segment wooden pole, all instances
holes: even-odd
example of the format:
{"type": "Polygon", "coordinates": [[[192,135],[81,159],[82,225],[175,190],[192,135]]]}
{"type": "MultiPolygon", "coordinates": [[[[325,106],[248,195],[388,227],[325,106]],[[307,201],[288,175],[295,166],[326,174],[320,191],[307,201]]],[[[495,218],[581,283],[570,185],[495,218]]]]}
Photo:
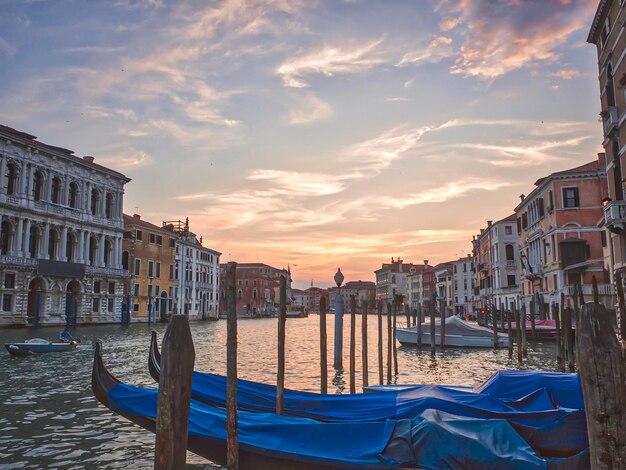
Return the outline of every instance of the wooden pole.
{"type": "Polygon", "coordinates": [[[280,280],[279,314],[278,323],[278,365],[277,380],[276,403],[276,412],[279,416],[283,414],[284,406],[284,394],[285,372],[285,340],[286,318],[286,279],[284,275],[280,275],[280,280]]]}
{"type": "Polygon", "coordinates": [[[430,329],[431,355],[435,355],[436,351],[435,330],[435,312],[436,294],[433,293],[430,303],[430,329]]]}
{"type": "Polygon", "coordinates": [[[511,310],[507,310],[506,314],[507,320],[508,345],[508,355],[509,359],[512,359],[513,355],[513,341],[512,322],[511,318],[512,314],[511,310]]]}
{"type": "Polygon", "coordinates": [[[236,269],[237,263],[233,262],[229,262],[226,267],[225,274],[226,281],[227,327],[227,383],[226,398],[227,420],[227,468],[235,470],[238,469],[239,463],[238,457],[239,451],[238,439],[237,396],[237,324],[236,301],[236,269]]]}
{"type": "Polygon", "coordinates": [[[446,302],[442,300],[440,304],[440,348],[443,350],[445,347],[445,321],[447,314],[445,303],[446,302]]]}
{"type": "Polygon", "coordinates": [[[536,342],[536,317],[538,302],[538,293],[536,292],[530,299],[529,307],[531,326],[531,335],[533,343],[536,342]]]}
{"type": "Polygon", "coordinates": [[[594,303],[584,305],[577,327],[577,353],[579,364],[579,373],[583,394],[590,450],[590,461],[592,469],[626,469],[626,377],[624,361],[619,343],[606,310],[602,305],[594,303]]]}
{"type": "Polygon", "coordinates": [[[413,317],[413,326],[416,326],[417,324],[417,323],[419,312],[418,313],[419,304],[418,307],[413,309],[412,311],[413,317]]]}
{"type": "Polygon", "coordinates": [[[494,350],[498,349],[499,347],[498,337],[497,320],[497,312],[492,302],[490,307],[491,313],[492,311],[493,333],[493,346],[494,350]]]}
{"type": "Polygon", "coordinates": [[[522,339],[521,338],[522,344],[522,353],[525,358],[528,354],[527,342],[526,319],[526,307],[525,303],[522,303],[520,312],[521,314],[521,326],[520,324],[521,329],[522,339]]]}
{"type": "Polygon", "coordinates": [[[592,275],[592,289],[593,301],[595,304],[599,304],[599,296],[598,289],[597,280],[595,275],[592,275]]]}
{"type": "Polygon", "coordinates": [[[351,312],[350,317],[351,321],[350,326],[350,391],[351,395],[356,393],[355,376],[355,366],[356,362],[355,353],[355,332],[356,310],[356,299],[354,295],[350,295],[350,308],[351,312]]]}
{"type": "Polygon", "coordinates": [[[422,305],[418,305],[417,316],[416,324],[417,326],[417,343],[418,349],[421,349],[422,345],[422,324],[424,317],[424,315],[422,315],[422,305]]]}
{"type": "Polygon", "coordinates": [[[397,348],[396,334],[397,322],[397,312],[400,306],[399,299],[395,302],[395,306],[393,310],[393,321],[392,344],[393,351],[394,373],[397,378],[398,372],[397,348]]]}
{"type": "Polygon", "coordinates": [[[326,301],[326,297],[322,296],[320,300],[319,314],[320,318],[320,366],[321,388],[321,394],[327,394],[327,342],[326,319],[327,308],[326,301]]]}
{"type": "Polygon", "coordinates": [[[410,328],[411,326],[411,313],[408,304],[406,305],[405,306],[405,314],[407,322],[407,326],[405,327],[410,328]]]}
{"type": "Polygon", "coordinates": [[[617,296],[619,311],[619,322],[618,326],[622,343],[624,350],[624,357],[626,361],[626,303],[624,294],[622,272],[616,270],[614,274],[615,278],[616,292],[617,296]]]}
{"type": "Polygon", "coordinates": [[[516,301],[515,315],[516,323],[517,327],[516,332],[517,349],[518,363],[522,364],[523,360],[522,336],[522,331],[523,327],[521,325],[522,320],[521,307],[521,303],[519,306],[516,301]]]}
{"type": "Polygon", "coordinates": [[[575,372],[575,364],[573,347],[572,322],[572,312],[569,307],[564,310],[563,322],[565,351],[567,356],[568,368],[570,372],[575,372]]]}
{"type": "Polygon", "coordinates": [[[563,361],[561,345],[561,330],[559,308],[559,304],[553,304],[552,309],[552,314],[554,318],[555,322],[556,334],[556,353],[557,365],[560,371],[561,369],[562,371],[563,361]]]}
{"type": "Polygon", "coordinates": [[[161,354],[161,371],[157,406],[155,460],[155,470],[173,470],[184,468],[186,464],[187,445],[192,376],[195,358],[195,352],[187,315],[173,315],[163,338],[161,354]]]}
{"type": "Polygon", "coordinates": [[[559,344],[557,344],[561,358],[561,370],[565,372],[565,361],[566,357],[565,352],[564,317],[565,313],[565,295],[562,291],[560,297],[559,313],[560,333],[559,340],[559,344]]]}
{"type": "Polygon", "coordinates": [[[384,380],[384,375],[383,352],[383,347],[382,316],[383,304],[380,299],[377,304],[378,335],[378,354],[379,376],[379,384],[383,386],[384,380]]]}
{"type": "Polygon", "coordinates": [[[367,321],[368,301],[364,299],[363,303],[362,324],[362,350],[363,388],[368,387],[368,326],[367,321]]]}
{"type": "Polygon", "coordinates": [[[391,303],[387,303],[387,383],[390,384],[392,383],[392,323],[392,307],[391,303]]]}

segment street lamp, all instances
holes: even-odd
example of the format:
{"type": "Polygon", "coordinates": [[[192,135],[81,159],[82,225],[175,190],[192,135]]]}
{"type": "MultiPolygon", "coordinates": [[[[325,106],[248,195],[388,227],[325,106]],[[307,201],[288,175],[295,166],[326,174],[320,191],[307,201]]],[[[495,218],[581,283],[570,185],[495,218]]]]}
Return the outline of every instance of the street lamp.
{"type": "Polygon", "coordinates": [[[335,330],[334,353],[334,366],[337,370],[342,368],[342,355],[343,333],[343,312],[344,306],[340,291],[340,287],[344,280],[344,276],[338,267],[338,270],[334,277],[334,280],[338,288],[335,301],[335,330]]]}

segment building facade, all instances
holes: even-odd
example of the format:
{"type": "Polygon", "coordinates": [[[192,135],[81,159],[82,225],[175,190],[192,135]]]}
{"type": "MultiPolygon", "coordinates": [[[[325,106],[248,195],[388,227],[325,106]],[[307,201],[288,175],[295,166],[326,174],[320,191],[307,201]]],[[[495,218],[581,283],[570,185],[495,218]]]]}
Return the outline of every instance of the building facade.
{"type": "Polygon", "coordinates": [[[453,294],[453,264],[450,262],[445,262],[437,265],[433,268],[435,276],[435,289],[437,293],[437,302],[440,309],[442,305],[448,308],[452,307],[454,299],[453,294]]]}
{"type": "Polygon", "coordinates": [[[326,302],[327,310],[329,307],[329,299],[328,290],[318,287],[312,286],[304,291],[308,294],[308,306],[312,311],[319,312],[320,302],[321,298],[324,297],[326,298],[326,302]]]}
{"type": "MultiPolygon", "coordinates": [[[[348,281],[339,289],[344,305],[344,312],[349,312],[351,296],[354,296],[357,302],[357,307],[360,311],[363,301],[371,302],[373,296],[375,296],[376,286],[374,282],[370,281],[359,281],[348,281]]],[[[336,286],[328,289],[329,304],[331,309],[335,309],[336,297],[338,289],[336,286]]],[[[373,307],[372,305],[368,305],[368,308],[373,307]]]]}
{"type": "Polygon", "coordinates": [[[191,232],[189,226],[189,218],[184,221],[163,221],[163,228],[176,236],[175,247],[176,262],[175,267],[175,275],[176,285],[174,289],[174,295],[177,312],[187,315],[192,319],[203,320],[211,319],[215,320],[219,318],[219,284],[221,275],[219,259],[222,253],[204,246],[202,237],[198,238],[195,233],[191,232]]]}
{"type": "MultiPolygon", "coordinates": [[[[291,302],[292,296],[291,285],[292,281],[290,269],[279,269],[263,263],[238,263],[236,270],[236,310],[238,315],[247,316],[261,316],[277,314],[280,298],[280,277],[285,275],[287,288],[287,302],[291,302]]],[[[226,314],[226,297],[224,275],[226,264],[220,265],[221,274],[220,288],[221,296],[219,306],[220,313],[226,314]]]]}
{"type": "Polygon", "coordinates": [[[600,301],[610,308],[614,306],[613,288],[604,265],[603,245],[607,242],[604,231],[597,226],[603,215],[602,201],[607,197],[606,176],[604,154],[599,154],[598,159],[584,165],[572,169],[554,173],[537,181],[536,187],[515,209],[517,219],[522,281],[521,293],[527,305],[538,294],[540,301],[536,308],[540,315],[547,310],[550,304],[560,303],[560,293],[565,294],[567,300],[572,301],[574,285],[581,283],[585,300],[591,300],[592,276],[596,277],[599,287],[600,301]]]}
{"type": "Polygon", "coordinates": [[[418,272],[418,266],[409,263],[405,264],[401,258],[396,259],[392,258],[390,263],[383,263],[381,269],[375,271],[376,279],[376,299],[387,303],[393,301],[395,295],[402,295],[406,298],[407,293],[406,282],[408,275],[418,272]]]}
{"type": "Polygon", "coordinates": [[[176,286],[175,273],[175,267],[176,263],[175,250],[177,235],[170,231],[141,219],[141,215],[135,214],[131,216],[124,214],[124,232],[122,262],[123,268],[129,271],[131,276],[130,291],[133,320],[144,321],[167,320],[172,313],[174,302],[174,290],[176,286]]]}
{"type": "Polygon", "coordinates": [[[473,315],[472,301],[473,285],[473,265],[471,255],[452,262],[452,282],[453,302],[452,304],[455,314],[462,316],[473,315]]]}
{"type": "Polygon", "coordinates": [[[129,274],[122,269],[123,205],[124,185],[131,181],[120,173],[94,163],[94,157],[77,157],[69,150],[41,143],[34,136],[0,125],[0,298],[0,325],[104,323],[120,321],[129,274]]]}

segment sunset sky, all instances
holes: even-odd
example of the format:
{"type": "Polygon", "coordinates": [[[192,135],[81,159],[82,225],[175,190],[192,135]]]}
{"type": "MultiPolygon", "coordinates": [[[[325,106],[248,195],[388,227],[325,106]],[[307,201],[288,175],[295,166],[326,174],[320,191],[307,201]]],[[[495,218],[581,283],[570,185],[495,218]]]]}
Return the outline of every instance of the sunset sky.
{"type": "Polygon", "coordinates": [[[190,218],[191,230],[204,237],[204,244],[223,253],[221,261],[262,262],[279,267],[291,266],[295,287],[328,286],[338,266],[349,280],[374,280],[373,271],[395,256],[414,263],[428,258],[432,264],[457,258],[471,251],[471,239],[487,221],[510,216],[522,193],[529,193],[538,177],[596,159],[602,137],[595,47],[585,42],[597,4],[596,0],[422,0],[182,1],[148,0],[86,1],[5,0],[0,2],[0,123],[37,136],[40,141],[74,150],[133,178],[126,188],[125,211],[160,225],[162,220],[190,218]]]}

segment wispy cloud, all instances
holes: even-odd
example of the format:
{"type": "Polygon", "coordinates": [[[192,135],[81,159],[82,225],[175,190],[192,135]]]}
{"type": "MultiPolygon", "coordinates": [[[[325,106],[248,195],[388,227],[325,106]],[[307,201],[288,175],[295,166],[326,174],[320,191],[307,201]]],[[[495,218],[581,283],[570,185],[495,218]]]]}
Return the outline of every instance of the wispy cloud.
{"type": "Polygon", "coordinates": [[[420,65],[424,63],[436,63],[442,60],[455,55],[456,51],[452,44],[453,40],[451,38],[440,35],[434,37],[428,45],[421,46],[410,52],[405,54],[397,65],[399,66],[414,65],[420,65]]]}
{"type": "Polygon", "coordinates": [[[337,176],[327,174],[276,170],[265,170],[257,169],[250,172],[246,179],[253,181],[260,181],[269,182],[275,193],[294,196],[317,196],[334,194],[342,191],[344,187],[338,180],[337,176]]]}
{"type": "Polygon", "coordinates": [[[304,77],[313,74],[320,74],[328,77],[339,74],[356,73],[370,68],[385,61],[376,52],[376,48],[381,44],[382,40],[375,40],[362,45],[352,44],[337,46],[326,46],[288,59],[279,66],[276,72],[282,79],[285,86],[298,88],[310,86],[304,77]]]}
{"type": "Polygon", "coordinates": [[[15,52],[15,48],[7,41],[4,38],[0,37],[0,51],[7,55],[13,55],[15,52]]]}
{"type": "Polygon", "coordinates": [[[307,124],[318,121],[327,119],[333,116],[334,112],[332,106],[311,93],[307,93],[305,96],[292,100],[294,101],[291,105],[292,108],[289,113],[289,123],[295,125],[307,124]]]}
{"type": "Polygon", "coordinates": [[[580,71],[571,69],[564,69],[558,71],[551,74],[552,76],[560,78],[564,80],[570,80],[574,78],[578,77],[581,75],[580,71]]]}
{"type": "Polygon", "coordinates": [[[96,157],[95,163],[113,168],[119,169],[123,171],[145,165],[149,163],[153,160],[149,155],[142,151],[138,151],[130,148],[127,152],[121,154],[111,155],[104,155],[96,157]]]}

